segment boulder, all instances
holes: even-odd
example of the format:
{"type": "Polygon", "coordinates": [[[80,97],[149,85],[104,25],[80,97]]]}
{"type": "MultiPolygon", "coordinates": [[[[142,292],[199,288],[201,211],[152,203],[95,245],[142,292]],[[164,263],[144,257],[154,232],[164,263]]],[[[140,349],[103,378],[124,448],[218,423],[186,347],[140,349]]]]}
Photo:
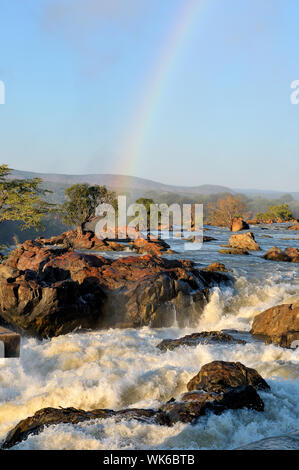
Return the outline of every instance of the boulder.
{"type": "Polygon", "coordinates": [[[246,232],[248,233],[232,235],[229,240],[229,246],[232,248],[237,248],[247,250],[259,250],[260,248],[256,241],[255,240],[254,234],[251,232],[246,232]]]}
{"type": "Polygon", "coordinates": [[[183,346],[190,346],[194,347],[200,344],[219,343],[242,344],[246,344],[245,340],[239,340],[228,334],[224,333],[220,331],[211,331],[207,332],[194,333],[177,339],[165,339],[160,342],[157,346],[161,351],[172,350],[178,347],[183,346]]]}
{"type": "Polygon", "coordinates": [[[248,224],[243,219],[239,217],[240,218],[234,218],[232,223],[231,230],[233,232],[237,232],[243,230],[247,230],[250,228],[248,224]]]}
{"type": "Polygon", "coordinates": [[[216,272],[228,272],[224,264],[217,262],[213,262],[215,263],[212,263],[204,269],[205,271],[216,272]]]}
{"type": "Polygon", "coordinates": [[[197,375],[192,378],[187,384],[187,388],[189,391],[196,390],[202,390],[206,392],[224,393],[232,389],[232,388],[246,385],[250,385],[258,390],[266,390],[270,388],[264,379],[253,369],[249,368],[238,362],[214,361],[203,366],[197,375]]]}
{"type": "Polygon", "coordinates": [[[279,305],[266,310],[255,317],[252,325],[251,334],[264,340],[268,343],[274,343],[284,347],[293,347],[293,342],[299,341],[299,302],[279,305]]]}
{"type": "Polygon", "coordinates": [[[207,302],[210,288],[221,283],[231,284],[233,279],[223,273],[202,271],[197,270],[191,261],[168,260],[157,256],[130,256],[114,260],[91,254],[81,254],[66,248],[62,249],[47,247],[37,242],[27,241],[11,254],[0,266],[0,320],[22,332],[26,332],[41,337],[50,337],[64,334],[79,328],[137,327],[148,325],[154,327],[171,326],[175,319],[181,327],[191,326],[197,322],[207,302]]]}
{"type": "Polygon", "coordinates": [[[275,261],[290,262],[299,262],[299,250],[295,248],[290,247],[285,250],[284,251],[277,247],[277,246],[273,246],[275,247],[270,248],[267,253],[263,256],[264,259],[269,260],[275,261]]]}

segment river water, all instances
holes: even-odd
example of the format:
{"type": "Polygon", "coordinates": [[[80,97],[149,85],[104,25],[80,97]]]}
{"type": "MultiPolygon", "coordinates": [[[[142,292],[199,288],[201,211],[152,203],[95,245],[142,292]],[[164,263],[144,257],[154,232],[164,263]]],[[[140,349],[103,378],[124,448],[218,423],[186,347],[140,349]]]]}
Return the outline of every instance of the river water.
{"type": "MultiPolygon", "coordinates": [[[[296,232],[287,230],[282,224],[251,229],[262,249],[247,256],[222,255],[218,253],[221,244],[227,243],[230,233],[224,229],[212,229],[204,233],[218,240],[206,243],[199,251],[190,243],[191,250],[186,251],[184,241],[175,239],[169,242],[172,248],[178,252],[174,257],[194,260],[199,266],[216,261],[224,263],[236,280],[234,288],[215,288],[202,316],[198,320],[198,325],[191,329],[180,329],[176,327],[175,310],[173,327],[161,329],[146,327],[139,329],[112,329],[104,331],[80,332],[41,341],[31,338],[22,339],[21,359],[0,359],[0,441],[5,438],[6,434],[17,422],[44,407],[74,407],[88,410],[97,408],[156,407],[161,403],[186,391],[186,383],[198,372],[202,365],[214,360],[237,361],[254,368],[265,378],[271,387],[271,393],[259,392],[265,403],[264,413],[247,410],[228,411],[219,416],[211,415],[202,418],[194,425],[181,423],[169,428],[145,422],[118,420],[112,418],[71,425],[64,424],[53,426],[17,445],[14,449],[234,449],[264,438],[293,432],[299,429],[299,350],[283,349],[251,338],[249,332],[253,318],[258,313],[299,293],[299,265],[295,263],[279,263],[261,259],[261,255],[272,246],[276,245],[282,248],[289,246],[299,247],[299,238],[296,232]],[[248,342],[244,345],[199,345],[195,348],[181,347],[173,351],[162,352],[155,347],[163,338],[176,338],[197,331],[219,330],[234,329],[240,331],[239,336],[248,342]]],[[[284,447],[283,441],[278,441],[277,448],[284,447]]]]}

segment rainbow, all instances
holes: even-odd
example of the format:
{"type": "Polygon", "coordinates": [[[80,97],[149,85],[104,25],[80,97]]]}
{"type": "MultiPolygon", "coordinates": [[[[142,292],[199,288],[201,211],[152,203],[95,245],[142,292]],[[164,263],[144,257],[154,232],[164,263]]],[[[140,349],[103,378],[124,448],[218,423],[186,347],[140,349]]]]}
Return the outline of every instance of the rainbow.
{"type": "Polygon", "coordinates": [[[142,153],[143,146],[152,123],[155,117],[155,113],[161,98],[168,76],[171,72],[175,60],[182,48],[186,37],[197,17],[199,9],[206,2],[203,0],[183,0],[182,4],[176,13],[168,33],[161,51],[150,70],[149,76],[146,81],[146,85],[142,93],[142,99],[140,100],[130,121],[130,126],[126,134],[127,137],[120,150],[121,158],[118,160],[116,172],[121,175],[134,175],[137,169],[142,153]]]}

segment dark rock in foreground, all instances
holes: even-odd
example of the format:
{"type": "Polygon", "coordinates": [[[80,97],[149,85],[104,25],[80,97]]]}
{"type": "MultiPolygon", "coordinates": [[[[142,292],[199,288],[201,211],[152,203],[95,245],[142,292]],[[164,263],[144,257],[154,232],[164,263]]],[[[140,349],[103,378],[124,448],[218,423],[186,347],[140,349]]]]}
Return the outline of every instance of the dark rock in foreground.
{"type": "Polygon", "coordinates": [[[248,385],[260,390],[266,390],[270,388],[264,379],[253,369],[249,368],[238,362],[214,361],[203,366],[198,374],[189,381],[186,388],[190,391],[195,390],[203,390],[207,392],[224,393],[228,391],[232,388],[241,386],[248,385]]]}
{"type": "Polygon", "coordinates": [[[117,411],[106,409],[101,409],[88,411],[72,408],[52,408],[44,408],[38,411],[32,416],[25,419],[19,422],[16,427],[9,432],[2,446],[3,450],[9,448],[26,439],[30,435],[35,435],[43,431],[44,428],[51,425],[55,425],[63,423],[76,424],[84,421],[88,421],[96,419],[106,419],[112,417],[116,417],[128,419],[147,420],[151,420],[154,422],[164,424],[163,421],[164,416],[156,410],[146,409],[129,409],[117,411]]]}
{"type": "MultiPolygon", "coordinates": [[[[282,347],[293,347],[293,342],[299,341],[299,302],[292,304],[284,304],[273,307],[255,316],[252,326],[251,334],[264,340],[268,343],[272,343],[280,345],[282,347]]],[[[294,344],[295,347],[298,343],[294,344]]]]}
{"type": "Polygon", "coordinates": [[[27,241],[12,253],[0,266],[0,319],[8,325],[12,325],[20,331],[25,332],[41,337],[50,337],[70,332],[77,328],[139,327],[146,325],[154,327],[171,326],[175,319],[180,327],[189,326],[196,323],[207,301],[210,288],[221,283],[231,284],[233,279],[222,273],[197,270],[190,261],[170,260],[154,256],[131,256],[114,260],[95,255],[78,253],[68,249],[60,249],[43,246],[38,242],[27,241]]]}
{"type": "Polygon", "coordinates": [[[199,344],[218,343],[243,344],[247,343],[243,340],[239,340],[228,334],[217,331],[212,331],[206,332],[195,333],[176,339],[165,339],[156,346],[162,351],[173,350],[178,347],[183,346],[189,346],[194,347],[199,344]]]}
{"type": "Polygon", "coordinates": [[[46,426],[64,423],[74,424],[85,421],[113,417],[117,419],[134,419],[170,426],[178,422],[193,423],[208,412],[219,414],[227,410],[246,408],[261,412],[265,405],[255,389],[269,389],[268,385],[254,369],[250,369],[239,363],[234,363],[215,361],[204,366],[196,377],[190,381],[187,387],[190,391],[189,384],[200,375],[201,383],[196,382],[196,386],[200,386],[201,390],[195,390],[185,393],[176,399],[173,398],[156,410],[150,409],[128,409],[117,411],[102,409],[88,411],[78,410],[74,408],[45,408],[38,411],[33,416],[20,421],[8,434],[2,446],[4,448],[9,448],[24,440],[30,435],[40,433],[46,426]]]}

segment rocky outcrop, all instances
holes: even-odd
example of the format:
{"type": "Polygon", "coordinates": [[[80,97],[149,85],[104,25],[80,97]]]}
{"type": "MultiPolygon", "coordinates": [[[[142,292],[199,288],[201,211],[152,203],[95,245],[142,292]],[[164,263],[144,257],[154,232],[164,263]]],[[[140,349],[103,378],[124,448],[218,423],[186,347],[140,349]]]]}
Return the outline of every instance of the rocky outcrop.
{"type": "Polygon", "coordinates": [[[254,317],[251,332],[253,335],[265,340],[268,343],[274,343],[284,347],[293,347],[295,341],[295,345],[299,345],[299,302],[294,303],[278,305],[267,310],[254,317]]]}
{"type": "Polygon", "coordinates": [[[109,251],[123,251],[126,247],[122,244],[118,243],[114,240],[102,239],[97,238],[93,232],[82,232],[75,230],[70,230],[57,236],[52,237],[48,239],[41,237],[37,239],[37,242],[44,246],[59,246],[62,248],[70,248],[78,250],[86,250],[109,251]]]}
{"type": "Polygon", "coordinates": [[[270,248],[267,253],[263,256],[264,259],[269,260],[275,261],[290,262],[299,262],[299,250],[296,248],[290,247],[284,250],[282,250],[276,246],[275,246],[271,248],[270,248]]]}
{"type": "Polygon", "coordinates": [[[250,228],[248,224],[241,218],[234,218],[232,223],[231,230],[233,232],[237,232],[243,230],[247,230],[250,228]]]}
{"type": "Polygon", "coordinates": [[[149,325],[154,327],[171,326],[175,318],[180,327],[195,324],[207,301],[210,287],[223,283],[232,283],[232,278],[222,273],[197,270],[190,261],[169,260],[155,256],[131,256],[114,260],[91,254],[82,254],[69,250],[42,246],[39,242],[27,241],[11,254],[0,266],[0,319],[22,331],[42,337],[50,337],[70,332],[77,328],[138,327],[149,325]]]}
{"type": "Polygon", "coordinates": [[[228,334],[224,333],[220,331],[211,331],[207,332],[194,333],[177,339],[165,339],[160,342],[157,346],[161,351],[173,350],[181,346],[189,346],[194,347],[200,344],[219,343],[242,344],[247,344],[244,340],[235,339],[234,337],[228,334]]]}
{"type": "Polygon", "coordinates": [[[226,363],[218,361],[203,366],[200,372],[202,379],[200,383],[196,383],[197,388],[181,395],[176,399],[172,398],[158,409],[126,409],[118,411],[103,409],[88,411],[80,410],[73,408],[45,408],[38,411],[33,416],[20,421],[8,434],[2,445],[2,448],[10,448],[34,434],[38,434],[47,426],[63,423],[76,424],[85,421],[113,417],[117,419],[133,419],[145,421],[161,425],[171,426],[178,422],[193,423],[208,412],[219,414],[229,409],[234,410],[244,408],[255,410],[260,412],[264,410],[264,404],[257,392],[258,389],[269,390],[269,386],[254,369],[250,369],[239,363],[226,363]],[[211,377],[211,383],[208,382],[211,377]]]}
{"type": "Polygon", "coordinates": [[[234,248],[253,251],[261,249],[255,240],[254,234],[251,232],[246,232],[248,233],[232,235],[229,240],[229,247],[234,248]]]}
{"type": "Polygon", "coordinates": [[[262,377],[253,369],[249,368],[238,362],[214,361],[203,366],[197,375],[190,380],[187,385],[187,389],[190,391],[195,390],[202,390],[206,392],[224,393],[235,387],[241,387],[239,386],[249,385],[253,387],[257,390],[268,390],[270,387],[262,377]]]}

